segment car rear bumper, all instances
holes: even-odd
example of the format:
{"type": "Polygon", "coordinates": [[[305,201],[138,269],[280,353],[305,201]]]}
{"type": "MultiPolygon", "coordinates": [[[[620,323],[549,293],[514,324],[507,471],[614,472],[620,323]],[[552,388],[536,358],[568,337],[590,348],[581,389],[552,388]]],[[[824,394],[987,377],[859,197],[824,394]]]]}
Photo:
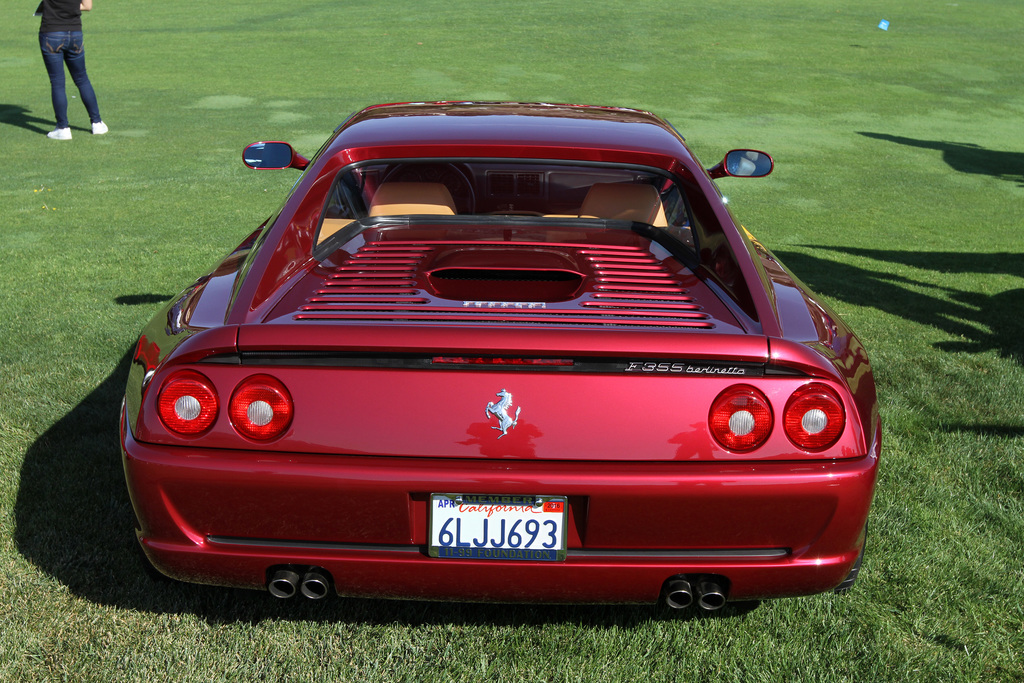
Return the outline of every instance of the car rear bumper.
{"type": "Polygon", "coordinates": [[[879,443],[862,458],[828,462],[722,463],[562,462],[405,458],[196,449],[141,444],[122,426],[123,461],[143,549],[159,571],[183,581],[250,588],[265,588],[273,568],[284,565],[320,567],[327,571],[340,595],[419,599],[513,602],[655,603],[665,581],[676,574],[725,576],[730,599],[758,599],[812,594],[834,588],[846,577],[860,553],[877,470],[879,443]],[[568,554],[563,563],[429,558],[427,551],[427,501],[431,492],[568,496],[569,506],[568,554]]]}

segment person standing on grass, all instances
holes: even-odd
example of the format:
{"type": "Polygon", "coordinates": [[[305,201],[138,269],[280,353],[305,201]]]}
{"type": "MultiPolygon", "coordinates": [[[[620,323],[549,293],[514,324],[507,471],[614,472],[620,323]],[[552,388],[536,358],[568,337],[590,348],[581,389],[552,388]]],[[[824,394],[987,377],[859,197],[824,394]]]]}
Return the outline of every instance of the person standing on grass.
{"type": "Polygon", "coordinates": [[[67,116],[67,101],[64,68],[65,62],[89,115],[93,134],[105,134],[109,130],[101,118],[95,93],[86,71],[81,12],[92,10],[92,0],[42,0],[36,13],[42,16],[39,37],[40,47],[51,85],[51,96],[56,119],[56,129],[46,134],[50,139],[70,140],[72,136],[67,116]]]}

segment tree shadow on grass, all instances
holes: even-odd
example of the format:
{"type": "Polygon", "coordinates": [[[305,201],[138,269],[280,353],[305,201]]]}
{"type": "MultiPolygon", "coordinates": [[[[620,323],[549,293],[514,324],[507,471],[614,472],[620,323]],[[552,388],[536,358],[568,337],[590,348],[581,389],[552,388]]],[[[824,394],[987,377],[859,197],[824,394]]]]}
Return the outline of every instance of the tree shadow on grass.
{"type": "Polygon", "coordinates": [[[954,170],[962,173],[987,175],[999,179],[1015,182],[1024,188],[1024,153],[993,150],[969,143],[921,140],[879,133],[859,132],[863,136],[908,146],[941,151],[945,162],[954,170]]]}
{"type": "Polygon", "coordinates": [[[946,424],[941,426],[941,430],[951,433],[959,433],[964,432],[976,434],[980,436],[998,438],[1017,438],[1024,437],[1024,427],[1020,427],[997,425],[974,424],[958,423],[946,424]]]}
{"type": "Polygon", "coordinates": [[[938,329],[962,340],[936,342],[935,347],[948,352],[983,353],[991,350],[1024,366],[1024,289],[1013,289],[990,295],[972,291],[965,286],[961,276],[967,274],[1004,274],[1024,279],[1024,254],[1005,253],[930,252],[831,247],[830,251],[944,273],[945,283],[937,285],[894,273],[855,266],[848,263],[799,252],[778,252],[781,259],[817,292],[848,303],[871,308],[938,329]]]}
{"type": "Polygon", "coordinates": [[[663,606],[558,606],[474,604],[337,598],[277,600],[265,592],[187,584],[153,577],[154,570],[148,570],[134,535],[134,515],[124,480],[118,432],[119,412],[133,352],[128,349],[108,377],[76,406],[35,441],[25,455],[15,507],[15,545],[29,562],[67,587],[75,595],[98,604],[152,613],[195,614],[213,623],[258,623],[268,620],[296,620],[369,625],[403,624],[412,625],[533,625],[575,623],[598,628],[627,627],[655,621],[742,617],[757,607],[757,603],[733,603],[710,615],[695,608],[678,612],[663,606]]]}

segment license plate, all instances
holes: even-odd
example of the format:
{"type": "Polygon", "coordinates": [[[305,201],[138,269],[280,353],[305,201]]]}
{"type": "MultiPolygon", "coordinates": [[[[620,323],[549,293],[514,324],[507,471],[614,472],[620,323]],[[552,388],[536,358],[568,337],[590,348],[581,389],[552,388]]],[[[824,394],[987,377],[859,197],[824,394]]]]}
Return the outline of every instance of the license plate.
{"type": "Polygon", "coordinates": [[[564,496],[517,496],[462,494],[431,494],[429,556],[438,558],[552,561],[563,561],[566,555],[566,525],[568,505],[564,496]]]}

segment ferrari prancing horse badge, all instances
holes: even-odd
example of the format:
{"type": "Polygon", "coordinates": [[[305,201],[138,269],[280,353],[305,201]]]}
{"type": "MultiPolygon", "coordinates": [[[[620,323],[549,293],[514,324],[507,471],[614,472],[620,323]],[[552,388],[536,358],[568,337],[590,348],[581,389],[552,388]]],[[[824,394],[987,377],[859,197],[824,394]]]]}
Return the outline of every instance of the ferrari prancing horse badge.
{"type": "Polygon", "coordinates": [[[488,402],[486,407],[485,414],[489,420],[492,415],[498,419],[499,425],[490,428],[501,431],[498,439],[506,435],[509,429],[516,427],[521,409],[521,406],[516,407],[514,418],[509,416],[508,411],[512,407],[513,395],[505,389],[503,389],[495,394],[502,400],[495,402],[488,402]]]}

